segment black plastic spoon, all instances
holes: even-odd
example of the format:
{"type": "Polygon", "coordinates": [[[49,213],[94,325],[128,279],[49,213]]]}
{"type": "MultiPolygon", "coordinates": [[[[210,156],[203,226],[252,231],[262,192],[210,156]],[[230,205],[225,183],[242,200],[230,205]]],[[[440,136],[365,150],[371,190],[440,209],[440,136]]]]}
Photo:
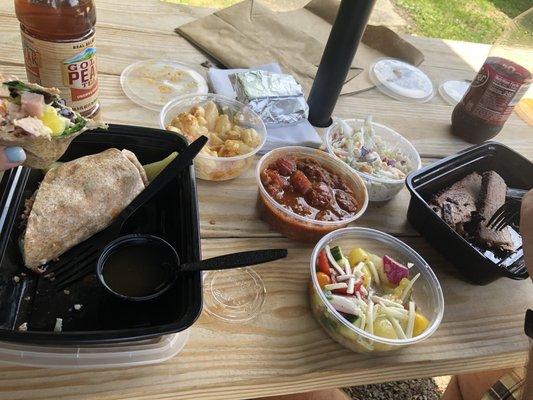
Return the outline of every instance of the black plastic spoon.
{"type": "Polygon", "coordinates": [[[182,273],[212,270],[220,270],[251,266],[265,263],[286,257],[288,253],[286,249],[253,250],[224,255],[194,262],[190,262],[181,264],[179,256],[173,246],[160,237],[146,234],[131,234],[116,239],[105,248],[98,260],[96,273],[101,284],[112,294],[124,300],[135,301],[149,300],[158,297],[171,287],[182,273]]]}

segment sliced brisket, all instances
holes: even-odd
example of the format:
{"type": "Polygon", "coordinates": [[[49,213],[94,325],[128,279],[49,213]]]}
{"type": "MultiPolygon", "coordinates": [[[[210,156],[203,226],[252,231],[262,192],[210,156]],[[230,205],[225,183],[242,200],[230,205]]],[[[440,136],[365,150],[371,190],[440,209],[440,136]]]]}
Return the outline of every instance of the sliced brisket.
{"type": "Polygon", "coordinates": [[[434,211],[452,228],[462,235],[466,232],[464,226],[472,220],[472,215],[476,210],[476,204],[481,188],[482,178],[480,174],[473,172],[441,192],[432,199],[429,204],[434,211]]]}
{"type": "Polygon", "coordinates": [[[482,178],[481,189],[477,205],[477,209],[480,221],[476,237],[482,244],[504,250],[514,250],[514,246],[508,226],[500,231],[490,229],[486,226],[486,222],[490,219],[496,210],[505,203],[507,187],[506,183],[500,175],[494,171],[487,171],[482,174],[482,178]]]}

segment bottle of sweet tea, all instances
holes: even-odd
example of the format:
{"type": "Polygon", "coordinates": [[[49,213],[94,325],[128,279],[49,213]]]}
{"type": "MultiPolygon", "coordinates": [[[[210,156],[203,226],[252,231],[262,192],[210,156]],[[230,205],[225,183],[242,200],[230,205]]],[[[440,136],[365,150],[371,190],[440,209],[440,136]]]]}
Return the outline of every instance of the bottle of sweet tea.
{"type": "Polygon", "coordinates": [[[93,0],[15,0],[15,8],[17,17],[20,23],[24,57],[28,81],[48,87],[56,87],[60,89],[63,97],[69,106],[86,117],[93,117],[99,109],[96,52],[94,40],[96,17],[95,5],[93,0]]]}

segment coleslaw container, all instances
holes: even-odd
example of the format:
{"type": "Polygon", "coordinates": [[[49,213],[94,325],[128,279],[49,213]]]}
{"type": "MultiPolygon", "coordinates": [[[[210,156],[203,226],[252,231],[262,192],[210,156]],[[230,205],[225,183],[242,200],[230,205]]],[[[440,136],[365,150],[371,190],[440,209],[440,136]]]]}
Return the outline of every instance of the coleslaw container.
{"type": "Polygon", "coordinates": [[[323,151],[306,147],[294,146],[288,146],[272,150],[264,155],[259,161],[256,168],[256,179],[259,190],[258,197],[258,206],[260,214],[265,221],[275,229],[290,239],[307,242],[314,242],[326,234],[337,229],[344,227],[356,220],[364,213],[368,205],[368,194],[364,182],[358,175],[354,174],[348,166],[333,156],[323,151]],[[361,205],[355,216],[339,221],[321,221],[299,215],[287,209],[274,200],[268,193],[261,182],[261,172],[279,157],[288,156],[305,157],[313,159],[339,176],[352,188],[358,201],[361,205]]]}
{"type": "Polygon", "coordinates": [[[406,244],[390,235],[374,229],[356,227],[340,229],[327,235],[319,241],[312,252],[310,264],[311,282],[309,288],[310,304],[312,313],[320,325],[331,338],[343,346],[355,352],[362,353],[389,352],[423,341],[433,334],[439,326],[443,316],[444,308],[444,299],[440,284],[436,276],[424,259],[414,250],[406,244]],[[331,245],[349,248],[358,247],[378,255],[388,255],[395,259],[407,261],[414,264],[411,268],[411,276],[420,273],[420,277],[415,283],[413,289],[413,297],[418,307],[429,320],[428,328],[420,335],[406,339],[389,339],[377,336],[357,327],[343,317],[329,302],[321,289],[316,276],[316,261],[319,253],[327,245],[331,245]]]}
{"type": "MultiPolygon", "coordinates": [[[[412,144],[400,134],[387,126],[378,123],[372,122],[372,124],[375,134],[381,138],[389,150],[399,151],[409,160],[410,166],[409,173],[417,170],[421,168],[421,162],[420,155],[412,144]]],[[[392,199],[404,187],[405,179],[398,179],[380,178],[364,172],[359,171],[346,164],[350,170],[359,175],[363,180],[367,188],[370,201],[386,201],[392,199]]],[[[341,124],[337,118],[326,132],[325,140],[327,151],[340,161],[344,163],[334,152],[331,142],[331,138],[334,132],[341,129],[341,124]]],[[[366,120],[360,119],[343,119],[344,122],[354,129],[360,129],[366,120]]]]}
{"type": "Polygon", "coordinates": [[[213,101],[217,106],[220,112],[230,115],[236,123],[247,128],[253,128],[261,137],[261,141],[258,147],[246,154],[232,157],[218,157],[200,153],[196,157],[194,161],[195,171],[196,176],[201,179],[215,181],[222,181],[232,179],[240,175],[251,166],[254,160],[254,156],[263,146],[266,140],[266,128],[260,117],[246,105],[235,100],[221,95],[213,94],[207,94],[203,95],[190,95],[178,97],[165,105],[160,114],[160,125],[163,130],[171,123],[172,119],[180,113],[189,111],[193,106],[202,105],[209,101],[213,101]]]}

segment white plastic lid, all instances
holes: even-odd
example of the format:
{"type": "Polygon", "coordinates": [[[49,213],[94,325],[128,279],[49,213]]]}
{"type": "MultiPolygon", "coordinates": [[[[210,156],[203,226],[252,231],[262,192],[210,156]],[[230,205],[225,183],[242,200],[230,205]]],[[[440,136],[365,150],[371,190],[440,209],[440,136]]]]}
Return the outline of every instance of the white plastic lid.
{"type": "Polygon", "coordinates": [[[447,103],[453,106],[459,103],[469,87],[471,82],[466,80],[449,80],[442,83],[439,87],[439,93],[447,103]]]}
{"type": "Polygon", "coordinates": [[[164,105],[174,98],[184,95],[195,94],[208,94],[208,87],[205,78],[189,66],[174,61],[166,60],[144,60],[132,64],[123,70],[120,79],[121,85],[124,92],[132,101],[146,108],[157,111],[160,111],[164,105]]]}
{"type": "Polygon", "coordinates": [[[427,75],[415,66],[399,60],[391,58],[383,58],[374,63],[369,71],[370,78],[379,90],[385,94],[400,101],[428,102],[434,95],[434,88],[433,84],[427,75]]]}
{"type": "Polygon", "coordinates": [[[31,345],[6,342],[0,342],[0,363],[14,364],[28,367],[49,368],[117,368],[159,363],[173,357],[183,349],[190,335],[190,329],[178,333],[144,341],[119,343],[110,345],[58,346],[31,345]]]}

